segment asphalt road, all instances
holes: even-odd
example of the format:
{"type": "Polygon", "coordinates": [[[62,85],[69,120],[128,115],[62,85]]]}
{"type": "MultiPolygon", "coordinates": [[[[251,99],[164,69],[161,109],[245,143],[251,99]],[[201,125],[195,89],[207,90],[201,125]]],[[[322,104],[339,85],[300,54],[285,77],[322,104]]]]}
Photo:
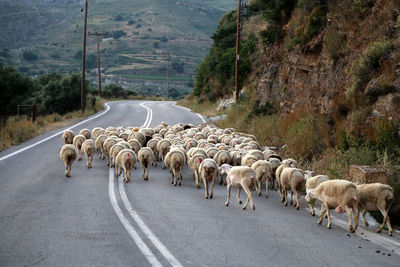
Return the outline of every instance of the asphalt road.
{"type": "MultiPolygon", "coordinates": [[[[316,224],[317,218],[310,216],[303,203],[299,212],[293,207],[285,207],[280,203],[278,193],[271,191],[268,199],[254,195],[256,210],[242,210],[235,200],[236,190],[232,191],[230,207],[225,207],[226,187],[215,185],[213,200],[204,199],[204,189],[195,189],[191,172],[185,167],[182,187],[171,186],[169,171],[161,169],[161,163],[150,169],[149,181],[143,181],[141,166],[134,170],[131,183],[125,184],[113,177],[113,170],[109,170],[104,162],[95,157],[92,169],[86,169],[84,161],[73,163],[72,178],[64,178],[64,165],[59,158],[59,151],[62,145],[60,129],[43,135],[0,153],[0,266],[170,266],[356,266],[400,266],[400,234],[396,232],[390,239],[385,231],[381,234],[374,233],[375,227],[368,229],[361,226],[354,235],[347,232],[347,222],[337,215],[330,230],[326,229],[326,221],[321,225],[316,224]]],[[[118,126],[155,126],[164,121],[170,124],[181,123],[202,123],[202,117],[176,105],[172,102],[153,102],[125,101],[109,103],[110,109],[71,129],[77,132],[83,128],[118,126]]]]}

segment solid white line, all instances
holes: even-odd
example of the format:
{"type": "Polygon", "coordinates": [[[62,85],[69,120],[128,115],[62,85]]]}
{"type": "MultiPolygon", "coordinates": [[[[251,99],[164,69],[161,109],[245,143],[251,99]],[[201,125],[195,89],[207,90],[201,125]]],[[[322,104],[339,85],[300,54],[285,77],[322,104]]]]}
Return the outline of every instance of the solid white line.
{"type": "Polygon", "coordinates": [[[128,219],[124,215],[117,202],[114,190],[114,178],[113,169],[109,167],[109,186],[108,188],[110,200],[113,208],[119,219],[125,228],[136,244],[146,258],[152,266],[156,266],[158,267],[162,265],[151,251],[144,242],[130,223],[128,219]]]}
{"type": "Polygon", "coordinates": [[[139,105],[142,107],[146,109],[148,113],[147,112],[147,116],[145,122],[141,127],[143,128],[147,128],[151,124],[152,118],[152,112],[151,108],[150,108],[144,105],[151,102],[143,102],[139,105]]]}
{"type": "Polygon", "coordinates": [[[172,104],[176,107],[184,109],[193,113],[197,115],[203,122],[204,123],[206,123],[206,121],[201,114],[193,112],[192,110],[186,107],[176,105],[176,103],[172,104]]]}
{"type": "Polygon", "coordinates": [[[33,144],[13,152],[5,156],[0,158],[0,162],[4,160],[20,153],[34,147],[51,139],[62,134],[65,130],[68,130],[76,127],[82,124],[97,118],[103,115],[109,111],[110,109],[110,105],[109,107],[108,103],[105,103],[106,109],[105,111],[99,114],[87,119],[68,128],[62,130],[48,137],[33,144]]]}
{"type": "MultiPolygon", "coordinates": [[[[364,239],[367,239],[374,243],[391,251],[393,250],[397,255],[400,255],[400,243],[397,242],[389,238],[383,236],[379,236],[382,234],[373,233],[366,229],[362,229],[360,225],[359,225],[357,231],[356,229],[355,235],[364,239]],[[362,232],[364,234],[361,234],[361,230],[362,232]]],[[[337,225],[343,229],[348,231],[349,227],[348,223],[342,220],[331,214],[331,219],[333,224],[337,225]]],[[[320,211],[316,210],[316,217],[319,217],[320,211]]],[[[311,208],[304,208],[310,212],[311,212],[311,208]]],[[[326,220],[328,219],[323,219],[326,220]]]]}
{"type": "Polygon", "coordinates": [[[127,209],[131,216],[140,228],[145,234],[147,237],[168,261],[172,266],[179,266],[179,267],[183,266],[170,252],[165,246],[154,234],[148,227],[137,213],[133,208],[130,203],[127,197],[125,190],[124,185],[121,180],[119,184],[119,190],[121,197],[122,201],[124,204],[126,209],[127,209]]]}

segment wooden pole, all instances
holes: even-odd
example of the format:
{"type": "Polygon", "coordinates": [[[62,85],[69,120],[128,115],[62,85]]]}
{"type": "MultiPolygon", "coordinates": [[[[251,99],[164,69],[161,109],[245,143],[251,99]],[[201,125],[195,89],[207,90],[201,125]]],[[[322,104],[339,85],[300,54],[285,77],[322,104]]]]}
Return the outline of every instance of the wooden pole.
{"type": "Polygon", "coordinates": [[[99,36],[105,36],[107,35],[107,31],[106,33],[100,33],[94,32],[96,33],[90,33],[89,31],[88,35],[91,36],[96,36],[97,40],[97,58],[98,76],[98,93],[100,98],[101,96],[101,68],[100,51],[100,43],[99,36]]]}
{"type": "Polygon", "coordinates": [[[87,23],[88,0],[85,0],[85,8],[84,23],[83,40],[82,59],[82,66],[81,85],[81,112],[84,113],[85,109],[85,70],[86,50],[86,43],[87,23]]]}
{"type": "Polygon", "coordinates": [[[170,55],[168,51],[167,54],[168,56],[167,63],[168,61],[167,66],[167,99],[169,99],[169,87],[170,71],[170,55]]]}
{"type": "Polygon", "coordinates": [[[238,101],[239,97],[239,61],[240,57],[239,53],[240,45],[240,26],[241,6],[241,0],[238,0],[237,17],[237,28],[236,47],[236,56],[235,63],[236,61],[235,78],[235,100],[238,101]]]}

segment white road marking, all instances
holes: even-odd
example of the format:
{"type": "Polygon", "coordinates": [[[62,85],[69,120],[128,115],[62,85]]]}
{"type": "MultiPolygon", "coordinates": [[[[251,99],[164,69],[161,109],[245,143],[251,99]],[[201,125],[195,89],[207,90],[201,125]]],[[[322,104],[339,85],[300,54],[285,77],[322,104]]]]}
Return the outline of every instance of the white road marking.
{"type": "MultiPolygon", "coordinates": [[[[367,239],[376,244],[391,251],[393,251],[398,255],[400,255],[400,243],[393,240],[387,237],[381,236],[383,234],[379,234],[373,233],[368,230],[364,229],[359,225],[355,233],[354,234],[359,237],[365,239],[367,239]],[[360,233],[362,232],[363,234],[360,233]]],[[[348,222],[336,217],[336,216],[332,215],[332,211],[331,213],[331,217],[332,223],[348,231],[349,227],[348,222]]],[[[320,213],[321,212],[316,209],[315,208],[316,217],[319,217],[320,213]]],[[[304,208],[310,212],[311,212],[311,208],[304,208]]],[[[362,222],[361,220],[358,222],[362,222]]],[[[326,220],[328,219],[323,219],[326,220]]]]}
{"type": "Polygon", "coordinates": [[[184,109],[193,113],[197,115],[203,122],[204,123],[206,123],[206,121],[201,114],[193,112],[191,109],[181,106],[179,106],[174,103],[173,105],[176,107],[178,107],[184,109]]]}
{"type": "Polygon", "coordinates": [[[59,136],[66,130],[68,130],[76,127],[82,124],[97,118],[105,114],[110,110],[110,105],[109,107],[108,103],[105,103],[106,109],[105,111],[99,114],[87,119],[68,128],[62,130],[48,137],[33,144],[13,152],[5,156],[0,158],[0,162],[6,159],[25,151],[36,146],[49,140],[57,136],[59,136]]]}
{"type": "Polygon", "coordinates": [[[121,197],[122,201],[127,209],[131,216],[140,228],[159,251],[168,261],[172,266],[179,266],[179,267],[183,266],[170,252],[165,246],[154,234],[143,221],[141,218],[133,208],[130,203],[128,199],[126,194],[124,185],[121,180],[119,184],[119,190],[121,197]]]}
{"type": "Polygon", "coordinates": [[[110,200],[113,208],[119,219],[125,228],[136,244],[148,261],[153,266],[161,267],[162,265],[144,242],[130,223],[129,221],[124,215],[122,211],[117,202],[114,190],[114,178],[113,169],[109,167],[109,186],[108,188],[110,200]]]}
{"type": "MultiPolygon", "coordinates": [[[[132,218],[143,232],[146,236],[165,258],[172,266],[177,267],[181,267],[183,266],[171,253],[165,246],[155,235],[144,222],[141,218],[133,208],[126,194],[125,190],[125,186],[121,177],[119,180],[119,192],[123,203],[126,209],[129,213],[132,218]]],[[[152,261],[159,264],[158,260],[156,259],[154,255],[139,236],[138,236],[136,231],[124,215],[118,204],[116,200],[114,189],[114,177],[112,169],[110,167],[109,172],[109,193],[111,202],[114,209],[121,222],[124,226],[135,242],[152,265],[153,265],[152,261]]],[[[151,124],[152,118],[152,109],[144,105],[149,102],[144,102],[139,105],[147,110],[147,114],[146,119],[144,123],[141,127],[146,128],[151,124]]]]}

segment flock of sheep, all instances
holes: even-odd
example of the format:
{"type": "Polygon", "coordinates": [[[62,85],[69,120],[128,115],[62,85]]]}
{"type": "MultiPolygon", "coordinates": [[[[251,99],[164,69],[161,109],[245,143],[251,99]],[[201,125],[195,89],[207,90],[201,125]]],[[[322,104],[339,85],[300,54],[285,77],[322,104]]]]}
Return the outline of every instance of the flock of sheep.
{"type": "Polygon", "coordinates": [[[296,167],[297,163],[292,159],[284,159],[274,151],[268,148],[262,149],[253,135],[237,132],[233,129],[219,129],[205,125],[194,126],[177,124],[172,126],[163,123],[153,128],[123,127],[109,127],[105,129],[97,127],[92,130],[82,129],[77,136],[72,130],[67,130],[61,135],[65,145],[61,148],[60,157],[65,165],[65,176],[70,177],[72,164],[76,159],[81,160],[84,153],[87,168],[91,168],[95,151],[98,151],[102,160],[106,159],[107,165],[115,168],[115,172],[118,178],[124,171],[124,179],[126,183],[130,182],[131,172],[138,160],[142,164],[144,180],[148,180],[150,166],[157,166],[157,162],[161,160],[164,168],[170,168],[171,184],[181,186],[183,168],[186,163],[193,173],[196,188],[200,188],[203,182],[205,190],[205,198],[212,199],[215,179],[219,178],[219,184],[227,185],[227,199],[224,205],[229,206],[231,186],[237,187],[237,201],[241,205],[240,194],[242,188],[248,197],[242,209],[246,209],[249,201],[252,209],[255,209],[252,192],[255,188],[259,197],[264,182],[266,190],[265,197],[268,197],[268,186],[273,189],[278,188],[284,205],[288,205],[288,191],[290,191],[290,204],[299,209],[299,201],[304,184],[307,193],[305,198],[311,209],[311,216],[315,215],[314,207],[316,199],[321,200],[321,211],[318,224],[321,224],[325,215],[328,220],[327,228],[331,228],[330,209],[335,208],[336,212],[341,213],[347,212],[349,219],[349,230],[353,233],[357,229],[360,211],[363,211],[362,215],[365,225],[368,226],[365,216],[366,212],[379,210],[384,218],[376,232],[381,232],[385,224],[388,226],[388,235],[392,236],[392,229],[388,213],[389,208],[393,199],[393,189],[388,185],[378,183],[368,184],[357,184],[344,180],[331,180],[325,175],[312,176],[312,171],[304,171],[296,167]],[[293,203],[293,194],[296,198],[293,203]]]}

